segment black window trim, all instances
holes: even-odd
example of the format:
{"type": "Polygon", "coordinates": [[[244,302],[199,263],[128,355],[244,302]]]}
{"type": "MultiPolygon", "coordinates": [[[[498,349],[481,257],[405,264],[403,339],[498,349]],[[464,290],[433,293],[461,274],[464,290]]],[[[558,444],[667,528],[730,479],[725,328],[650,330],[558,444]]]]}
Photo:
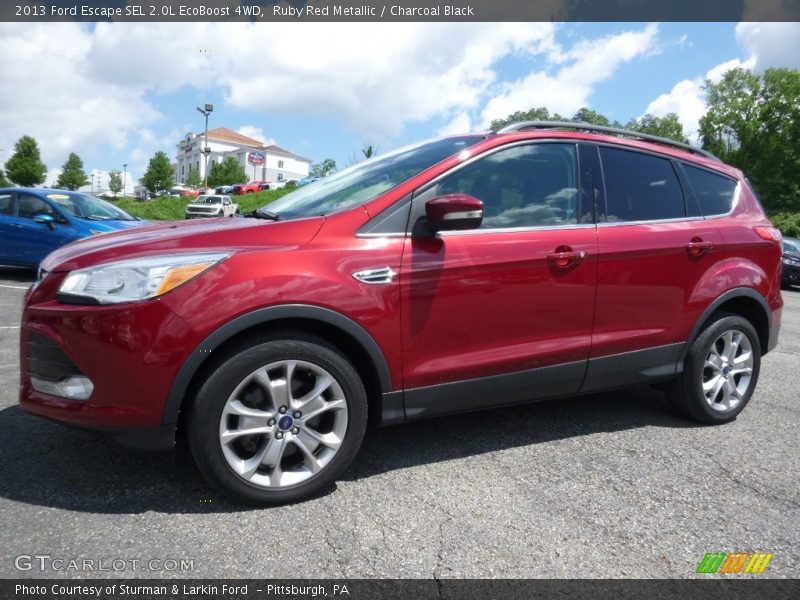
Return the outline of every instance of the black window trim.
{"type": "Polygon", "coordinates": [[[703,215],[690,217],[688,213],[687,196],[687,190],[683,183],[682,178],[675,163],[679,161],[673,157],[659,152],[606,142],[592,142],[597,148],[598,158],[600,162],[600,175],[602,182],[601,186],[603,198],[602,214],[603,221],[597,221],[597,227],[628,226],[647,224],[674,223],[704,220],[703,215]],[[651,156],[669,161],[673,168],[684,198],[684,216],[675,218],[643,220],[639,221],[607,221],[607,204],[606,181],[603,162],[600,153],[600,147],[607,147],[651,156]]]}

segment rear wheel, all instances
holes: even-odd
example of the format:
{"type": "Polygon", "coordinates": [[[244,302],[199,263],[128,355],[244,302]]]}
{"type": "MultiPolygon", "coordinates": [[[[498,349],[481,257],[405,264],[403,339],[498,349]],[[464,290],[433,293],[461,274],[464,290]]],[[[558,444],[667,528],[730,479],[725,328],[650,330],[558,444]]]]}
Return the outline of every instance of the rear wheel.
{"type": "Polygon", "coordinates": [[[760,370],[761,350],[758,335],[750,322],[740,316],[720,312],[692,343],[685,361],[683,373],[667,389],[667,394],[678,409],[686,415],[704,423],[719,424],[733,421],[749,402],[757,382],[760,370]]]}
{"type": "Polygon", "coordinates": [[[303,499],[331,484],[351,463],[362,442],[367,420],[367,402],[363,384],[352,365],[334,349],[314,338],[268,340],[235,353],[212,374],[199,390],[190,418],[189,429],[190,448],[200,470],[213,485],[235,500],[259,504],[276,504],[303,499]]]}

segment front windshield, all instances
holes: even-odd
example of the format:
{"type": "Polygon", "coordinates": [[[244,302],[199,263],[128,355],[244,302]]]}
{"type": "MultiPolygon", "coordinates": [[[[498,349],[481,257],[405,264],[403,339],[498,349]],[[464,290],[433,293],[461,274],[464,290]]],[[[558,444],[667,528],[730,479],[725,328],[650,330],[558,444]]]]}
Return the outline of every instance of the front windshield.
{"type": "Polygon", "coordinates": [[[278,215],[281,219],[294,218],[329,214],[364,204],[448,157],[485,139],[482,134],[442,139],[405,148],[361,163],[307,185],[263,207],[264,211],[278,215]]]}
{"type": "Polygon", "coordinates": [[[201,203],[218,204],[222,203],[222,198],[218,196],[199,196],[193,203],[201,203]]]}
{"type": "Polygon", "coordinates": [[[57,193],[48,193],[47,198],[58,204],[62,208],[71,215],[78,218],[93,220],[110,220],[133,221],[138,219],[119,208],[108,202],[95,197],[85,195],[76,193],[59,192],[57,193]]]}

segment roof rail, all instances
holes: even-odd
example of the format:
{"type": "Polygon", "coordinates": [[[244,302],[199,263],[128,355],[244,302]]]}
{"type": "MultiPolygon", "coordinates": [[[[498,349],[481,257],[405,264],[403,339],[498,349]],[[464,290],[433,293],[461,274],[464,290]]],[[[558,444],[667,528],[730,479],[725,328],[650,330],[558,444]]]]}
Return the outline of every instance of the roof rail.
{"type": "Polygon", "coordinates": [[[635,139],[649,141],[685,150],[705,157],[720,162],[720,159],[709,152],[695,146],[675,141],[671,139],[614,127],[596,125],[585,122],[551,121],[524,121],[510,124],[500,130],[496,133],[505,133],[516,132],[529,129],[573,129],[591,132],[605,133],[635,139]]]}

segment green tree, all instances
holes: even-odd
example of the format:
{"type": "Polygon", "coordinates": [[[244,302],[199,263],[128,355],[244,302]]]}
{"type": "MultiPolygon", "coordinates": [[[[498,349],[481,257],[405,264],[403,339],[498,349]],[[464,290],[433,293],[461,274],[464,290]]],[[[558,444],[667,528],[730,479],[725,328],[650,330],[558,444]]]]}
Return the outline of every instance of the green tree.
{"type": "Polygon", "coordinates": [[[85,185],[90,183],[83,169],[83,163],[80,157],[75,153],[70,153],[67,160],[62,167],[62,171],[57,180],[56,185],[59,188],[71,190],[76,190],[85,185]]]}
{"type": "Polygon", "coordinates": [[[208,185],[211,187],[226,185],[232,185],[238,183],[246,183],[249,179],[244,169],[235,158],[229,156],[221,163],[214,162],[208,174],[208,185]]]}
{"type": "Polygon", "coordinates": [[[191,166],[190,168],[185,181],[185,185],[192,188],[201,187],[203,180],[200,175],[199,170],[191,166]]]}
{"type": "Polygon", "coordinates": [[[531,121],[562,121],[566,119],[557,113],[550,115],[549,110],[544,107],[530,109],[526,111],[517,111],[507,116],[506,118],[493,120],[490,125],[491,131],[497,131],[508,125],[516,122],[531,121]]]}
{"type": "Polygon", "coordinates": [[[608,118],[601,114],[587,107],[580,108],[571,118],[567,118],[557,113],[550,114],[549,110],[545,107],[539,107],[530,109],[526,111],[517,111],[509,115],[505,118],[492,121],[490,127],[491,131],[497,131],[508,125],[516,122],[531,121],[560,121],[564,122],[568,121],[581,122],[604,126],[619,126],[616,122],[612,124],[608,118]]]}
{"type": "Polygon", "coordinates": [[[149,191],[154,193],[159,191],[168,189],[173,185],[174,179],[173,169],[166,153],[162,151],[158,151],[150,160],[146,171],[140,181],[149,191]]]}
{"type": "Polygon", "coordinates": [[[647,134],[671,139],[683,143],[689,143],[682,126],[676,113],[670,113],[661,118],[651,114],[646,114],[640,118],[631,120],[626,126],[626,129],[647,134]]]}
{"type": "Polygon", "coordinates": [[[800,211],[800,70],[778,68],[765,70],[761,75],[742,69],[730,70],[717,84],[707,80],[705,87],[708,111],[700,121],[700,130],[703,146],[725,161],[743,170],[753,182],[766,208],[771,211],[785,210],[800,211]]]}
{"type": "Polygon", "coordinates": [[[312,164],[311,171],[311,175],[317,177],[324,177],[330,174],[336,170],[336,161],[330,158],[327,158],[320,163],[312,164]]]}
{"type": "Polygon", "coordinates": [[[375,151],[372,145],[370,145],[365,148],[361,150],[362,153],[365,159],[368,159],[374,156],[375,151]]]}
{"type": "Polygon", "coordinates": [[[583,107],[577,111],[571,120],[577,122],[588,123],[601,126],[611,126],[611,123],[609,119],[603,115],[587,107],[583,107]]]}
{"type": "Polygon", "coordinates": [[[117,170],[112,170],[109,174],[109,189],[116,197],[118,193],[122,190],[123,184],[121,172],[117,170]]]}
{"type": "Polygon", "coordinates": [[[32,137],[25,135],[15,145],[15,151],[6,163],[6,173],[9,180],[20,186],[29,187],[44,183],[48,168],[41,162],[40,153],[36,140],[32,137]]]}
{"type": "Polygon", "coordinates": [[[10,183],[6,178],[4,171],[0,168],[0,187],[6,187],[10,186],[10,183]]]}

